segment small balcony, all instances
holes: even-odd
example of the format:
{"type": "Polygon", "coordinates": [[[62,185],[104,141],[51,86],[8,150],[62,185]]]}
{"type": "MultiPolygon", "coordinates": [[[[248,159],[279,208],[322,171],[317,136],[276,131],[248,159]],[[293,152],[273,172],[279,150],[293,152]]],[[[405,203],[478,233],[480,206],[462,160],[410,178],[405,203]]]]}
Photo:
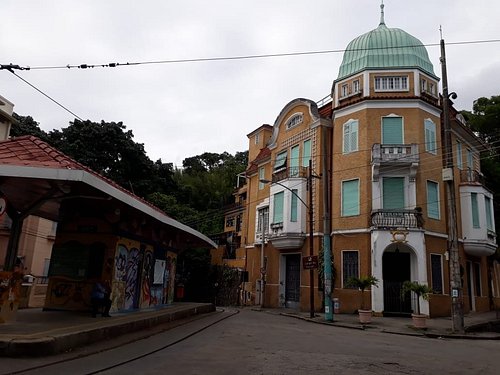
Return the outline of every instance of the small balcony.
{"type": "Polygon", "coordinates": [[[375,164],[387,163],[394,164],[410,164],[419,163],[419,157],[418,144],[374,144],[372,148],[372,163],[375,164]]]}
{"type": "Polygon", "coordinates": [[[296,167],[284,168],[274,171],[272,177],[272,182],[278,182],[286,179],[293,178],[307,178],[308,174],[308,168],[306,167],[302,167],[298,166],[296,167]]]}
{"type": "Polygon", "coordinates": [[[485,180],[484,175],[480,172],[476,170],[470,169],[472,168],[466,168],[468,169],[460,170],[460,182],[463,183],[472,183],[476,184],[485,185],[485,180]]]}
{"type": "Polygon", "coordinates": [[[304,243],[306,236],[304,233],[289,232],[285,232],[283,223],[273,223],[270,227],[269,239],[274,247],[280,250],[287,249],[297,249],[302,247],[304,243]]]}
{"type": "Polygon", "coordinates": [[[422,228],[423,222],[422,212],[419,210],[396,210],[382,209],[373,211],[371,215],[371,226],[378,229],[399,229],[422,228]]]}

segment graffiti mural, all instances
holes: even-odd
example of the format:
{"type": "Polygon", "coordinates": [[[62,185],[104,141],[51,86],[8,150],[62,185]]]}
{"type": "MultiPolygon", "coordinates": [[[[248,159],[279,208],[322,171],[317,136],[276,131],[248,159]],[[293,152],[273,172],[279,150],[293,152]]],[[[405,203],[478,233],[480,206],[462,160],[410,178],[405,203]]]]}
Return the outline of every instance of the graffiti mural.
{"type": "Polygon", "coordinates": [[[144,250],[143,264],[142,271],[142,280],[141,284],[142,286],[140,307],[143,308],[149,307],[158,303],[153,297],[151,289],[152,285],[152,276],[154,264],[153,253],[152,248],[148,248],[144,250]]]}
{"type": "Polygon", "coordinates": [[[165,289],[166,293],[166,303],[170,304],[173,303],[174,297],[175,278],[176,270],[177,255],[173,252],[167,251],[166,277],[165,278],[166,285],[165,289]]]}
{"type": "Polygon", "coordinates": [[[118,243],[115,259],[115,280],[124,283],[123,309],[130,309],[138,307],[139,297],[138,283],[139,269],[141,258],[141,254],[138,248],[138,243],[130,242],[127,247],[124,243],[118,243]]]}
{"type": "Polygon", "coordinates": [[[93,283],[86,281],[78,281],[63,277],[52,277],[49,281],[49,283],[45,305],[46,308],[62,308],[70,310],[85,310],[90,307],[90,293],[93,283]]]}

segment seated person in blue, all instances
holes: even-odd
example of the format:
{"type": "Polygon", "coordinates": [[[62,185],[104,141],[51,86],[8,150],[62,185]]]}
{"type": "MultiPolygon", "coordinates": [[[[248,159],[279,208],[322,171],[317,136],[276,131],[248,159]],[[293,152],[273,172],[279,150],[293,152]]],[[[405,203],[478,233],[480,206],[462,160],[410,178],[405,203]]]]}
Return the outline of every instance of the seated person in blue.
{"type": "Polygon", "coordinates": [[[104,282],[97,281],[94,285],[91,294],[92,313],[92,317],[96,317],[98,311],[101,307],[101,313],[103,317],[110,317],[109,312],[112,302],[110,298],[110,287],[108,281],[104,282]]]}

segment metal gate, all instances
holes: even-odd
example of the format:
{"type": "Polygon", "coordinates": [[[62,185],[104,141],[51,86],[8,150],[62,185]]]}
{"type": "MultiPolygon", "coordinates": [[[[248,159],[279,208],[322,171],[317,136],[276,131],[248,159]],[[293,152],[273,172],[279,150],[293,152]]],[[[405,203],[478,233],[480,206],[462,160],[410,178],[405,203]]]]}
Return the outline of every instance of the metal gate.
{"type": "Polygon", "coordinates": [[[288,308],[298,309],[300,306],[300,264],[301,258],[300,254],[295,254],[291,255],[285,255],[286,262],[285,269],[286,274],[285,277],[285,306],[288,308]]]}

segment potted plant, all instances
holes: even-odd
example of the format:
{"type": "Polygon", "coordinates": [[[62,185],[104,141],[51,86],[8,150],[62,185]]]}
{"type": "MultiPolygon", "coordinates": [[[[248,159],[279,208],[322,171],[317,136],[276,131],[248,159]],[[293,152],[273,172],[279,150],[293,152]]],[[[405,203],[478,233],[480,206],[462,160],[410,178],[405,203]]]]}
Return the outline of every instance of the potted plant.
{"type": "Polygon", "coordinates": [[[427,300],[429,299],[429,295],[433,292],[431,288],[426,284],[422,284],[416,281],[405,281],[402,286],[401,292],[403,295],[409,292],[415,293],[417,297],[416,302],[416,312],[412,314],[412,318],[414,327],[422,329],[426,328],[426,315],[420,313],[420,298],[427,300]]]}
{"type": "Polygon", "coordinates": [[[367,309],[365,301],[365,295],[364,291],[369,287],[374,286],[378,287],[379,280],[371,275],[366,276],[356,277],[350,278],[347,283],[347,286],[354,287],[359,289],[361,293],[361,306],[358,310],[359,317],[360,323],[366,324],[371,322],[372,313],[372,309],[367,309]]]}

